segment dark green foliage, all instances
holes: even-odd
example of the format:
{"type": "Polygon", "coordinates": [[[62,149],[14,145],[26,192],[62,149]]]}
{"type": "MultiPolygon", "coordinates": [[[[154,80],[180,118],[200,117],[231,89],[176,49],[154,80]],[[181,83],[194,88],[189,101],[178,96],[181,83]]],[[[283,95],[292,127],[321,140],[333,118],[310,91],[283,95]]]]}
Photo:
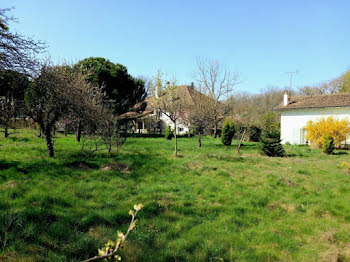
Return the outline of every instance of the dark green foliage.
{"type": "Polygon", "coordinates": [[[27,76],[21,73],[14,71],[9,70],[0,72],[0,124],[4,129],[5,138],[9,135],[8,131],[10,120],[16,117],[23,116],[25,112],[24,97],[25,91],[30,86],[30,82],[27,76]]]}
{"type": "Polygon", "coordinates": [[[223,125],[222,130],[222,136],[221,134],[222,143],[227,146],[231,145],[233,136],[234,136],[235,132],[235,127],[233,122],[226,119],[223,125]]]}
{"type": "Polygon", "coordinates": [[[266,155],[272,157],[283,157],[285,154],[284,148],[281,144],[280,133],[275,131],[270,131],[272,132],[264,132],[261,138],[262,146],[262,152],[266,155]]]}
{"type": "Polygon", "coordinates": [[[167,140],[171,140],[174,136],[174,135],[173,131],[172,131],[170,126],[167,126],[165,133],[165,137],[167,140]]]}
{"type": "Polygon", "coordinates": [[[136,104],[144,100],[146,96],[145,82],[142,80],[131,76],[128,72],[126,67],[120,64],[115,64],[104,58],[98,57],[92,57],[79,61],[74,67],[76,70],[80,70],[82,73],[87,75],[87,79],[90,83],[99,87],[105,92],[108,99],[108,104],[112,107],[114,114],[121,114],[127,112],[136,104]]]}
{"type": "Polygon", "coordinates": [[[325,136],[323,141],[322,148],[323,152],[327,154],[332,154],[335,148],[334,141],[333,137],[329,134],[328,134],[326,135],[325,136]]]}
{"type": "Polygon", "coordinates": [[[278,119],[278,116],[273,112],[269,112],[264,115],[262,121],[263,119],[263,127],[264,131],[270,132],[274,131],[278,131],[280,126],[280,125],[277,119],[278,119]]]}
{"type": "Polygon", "coordinates": [[[260,137],[262,132],[261,128],[254,126],[253,126],[249,128],[249,140],[252,142],[258,142],[260,141],[260,137]]]}

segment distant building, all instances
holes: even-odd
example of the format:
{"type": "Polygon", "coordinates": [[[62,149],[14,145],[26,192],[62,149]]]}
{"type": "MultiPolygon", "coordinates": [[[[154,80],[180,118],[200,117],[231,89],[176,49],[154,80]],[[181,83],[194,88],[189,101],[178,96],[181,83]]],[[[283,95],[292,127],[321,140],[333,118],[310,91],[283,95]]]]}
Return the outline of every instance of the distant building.
{"type": "MultiPolygon", "coordinates": [[[[145,102],[147,105],[144,111],[139,111],[135,110],[124,114],[120,117],[129,120],[129,132],[142,133],[164,133],[167,126],[171,126],[172,129],[174,129],[174,124],[165,113],[156,108],[155,101],[156,97],[150,97],[145,100],[145,102]]],[[[185,85],[177,86],[179,99],[184,103],[189,106],[194,105],[201,97],[206,95],[199,92],[193,87],[185,85]]],[[[177,125],[177,134],[185,134],[189,132],[190,128],[189,124],[184,121],[180,119],[177,125]]],[[[182,112],[185,114],[187,112],[182,112]]]]}
{"type": "MultiPolygon", "coordinates": [[[[326,118],[332,116],[337,119],[342,119],[346,118],[350,120],[350,94],[332,94],[312,96],[307,96],[289,97],[287,92],[284,92],[283,103],[275,109],[281,112],[281,135],[282,143],[301,144],[307,144],[305,137],[306,133],[305,128],[309,120],[316,121],[323,117],[326,118]]],[[[350,144],[350,140],[348,138],[345,144],[350,144]]]]}

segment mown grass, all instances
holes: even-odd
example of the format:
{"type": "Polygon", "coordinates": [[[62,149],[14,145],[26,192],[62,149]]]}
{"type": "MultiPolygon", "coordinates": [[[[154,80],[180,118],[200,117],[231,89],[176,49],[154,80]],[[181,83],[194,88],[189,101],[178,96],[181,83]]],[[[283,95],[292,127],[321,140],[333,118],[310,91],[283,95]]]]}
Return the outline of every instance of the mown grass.
{"type": "Polygon", "coordinates": [[[341,170],[341,163],[350,159],[347,151],[339,151],[330,156],[304,146],[286,146],[288,158],[270,158],[260,155],[258,143],[244,143],[241,155],[237,155],[234,147],[224,147],[219,139],[203,138],[203,148],[197,148],[196,138],[179,138],[180,157],[173,158],[173,141],[167,141],[163,138],[130,138],[123,147],[119,156],[109,159],[105,153],[96,154],[83,168],[77,165],[79,145],[72,136],[60,135],[56,142],[56,158],[48,159],[44,140],[35,136],[32,130],[23,130],[7,139],[0,138],[0,261],[78,261],[96,255],[96,251],[109,239],[115,239],[117,230],[126,230],[130,218],[127,211],[136,203],[142,202],[145,206],[139,214],[139,224],[128,240],[122,253],[123,261],[338,261],[350,261],[350,176],[341,170]],[[103,166],[110,163],[130,165],[130,171],[103,170],[103,166]]]}

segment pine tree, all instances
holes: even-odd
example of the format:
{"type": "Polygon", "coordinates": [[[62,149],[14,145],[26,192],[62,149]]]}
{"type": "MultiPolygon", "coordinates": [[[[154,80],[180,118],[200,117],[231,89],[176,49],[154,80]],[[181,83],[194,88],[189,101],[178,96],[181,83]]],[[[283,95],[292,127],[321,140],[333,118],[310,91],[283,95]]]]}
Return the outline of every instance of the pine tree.
{"type": "Polygon", "coordinates": [[[333,137],[329,134],[325,135],[325,136],[323,140],[322,149],[324,153],[328,154],[332,154],[335,148],[334,141],[333,137]]]}
{"type": "Polygon", "coordinates": [[[271,132],[266,132],[262,135],[261,140],[262,144],[263,144],[262,148],[262,152],[266,155],[272,157],[282,157],[286,154],[285,153],[283,146],[281,145],[281,141],[279,132],[273,131],[269,131],[271,132]]]}
{"type": "Polygon", "coordinates": [[[233,136],[234,136],[235,131],[235,127],[233,122],[226,119],[223,125],[222,129],[222,133],[221,140],[222,138],[222,143],[227,146],[231,145],[233,136]]]}
{"type": "Polygon", "coordinates": [[[173,137],[174,136],[173,131],[172,131],[170,126],[167,126],[165,133],[165,137],[167,140],[171,140],[173,137]]]}

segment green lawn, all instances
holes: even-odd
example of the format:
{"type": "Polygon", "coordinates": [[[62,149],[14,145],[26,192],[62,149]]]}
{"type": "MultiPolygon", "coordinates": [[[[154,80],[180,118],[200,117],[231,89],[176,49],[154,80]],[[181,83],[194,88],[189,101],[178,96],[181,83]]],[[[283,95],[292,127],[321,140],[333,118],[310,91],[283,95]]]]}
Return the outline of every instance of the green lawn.
{"type": "Polygon", "coordinates": [[[80,168],[76,163],[80,147],[73,137],[60,135],[56,142],[56,158],[50,160],[47,156],[45,141],[35,136],[33,131],[23,130],[7,139],[0,137],[0,261],[77,261],[96,255],[97,249],[110,239],[115,239],[117,230],[126,230],[130,217],[127,212],[135,204],[141,202],[146,206],[139,212],[137,228],[131,233],[122,253],[123,261],[350,261],[350,176],[341,169],[341,162],[350,162],[348,151],[339,151],[330,156],[304,146],[286,146],[288,158],[269,158],[259,154],[259,145],[255,143],[245,143],[241,151],[241,155],[237,155],[234,147],[225,148],[219,139],[203,138],[203,148],[197,148],[196,138],[179,138],[179,158],[173,158],[173,141],[167,141],[163,138],[129,138],[118,157],[110,158],[104,153],[96,154],[87,164],[80,168]],[[112,162],[114,168],[129,165],[131,171],[103,170],[103,166],[112,162]]]}

